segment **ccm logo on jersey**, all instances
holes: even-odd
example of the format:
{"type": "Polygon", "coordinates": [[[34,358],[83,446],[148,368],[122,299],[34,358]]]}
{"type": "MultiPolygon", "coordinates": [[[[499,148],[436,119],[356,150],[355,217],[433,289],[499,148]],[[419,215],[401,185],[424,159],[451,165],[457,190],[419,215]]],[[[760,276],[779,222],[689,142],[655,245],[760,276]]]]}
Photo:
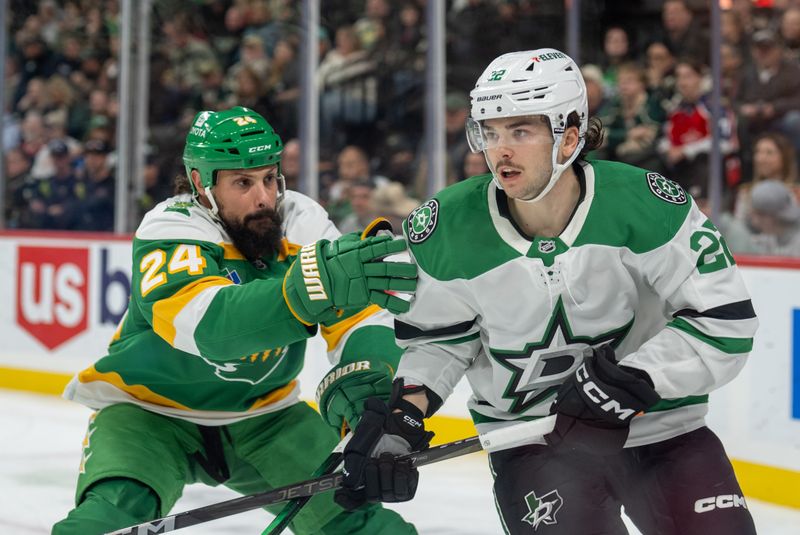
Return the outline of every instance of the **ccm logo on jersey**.
{"type": "Polygon", "coordinates": [[[720,496],[703,498],[696,501],[694,507],[694,511],[697,513],[703,513],[712,511],[716,509],[721,509],[737,507],[742,507],[747,509],[747,505],[743,496],[735,495],[718,495],[720,496]]]}
{"type": "Polygon", "coordinates": [[[300,253],[300,262],[305,286],[310,300],[323,300],[328,298],[321,281],[317,262],[316,251],[316,244],[311,243],[301,248],[300,253]]]}
{"type": "Polygon", "coordinates": [[[576,372],[576,377],[582,385],[584,393],[603,410],[615,414],[620,420],[625,421],[634,416],[636,412],[631,409],[626,409],[600,389],[594,382],[590,380],[584,363],[576,372]]]}

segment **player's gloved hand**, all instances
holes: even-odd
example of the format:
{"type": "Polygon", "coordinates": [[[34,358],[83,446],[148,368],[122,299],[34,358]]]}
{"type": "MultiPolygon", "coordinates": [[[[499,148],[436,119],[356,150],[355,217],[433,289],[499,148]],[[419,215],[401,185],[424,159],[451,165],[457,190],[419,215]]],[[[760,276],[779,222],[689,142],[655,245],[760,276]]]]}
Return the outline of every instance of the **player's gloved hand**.
{"type": "Polygon", "coordinates": [[[370,304],[376,304],[394,313],[406,312],[410,306],[408,302],[385,291],[413,292],[416,288],[417,266],[409,262],[381,262],[382,258],[404,251],[407,247],[406,241],[385,236],[358,238],[344,237],[334,241],[323,240],[304,246],[284,277],[283,288],[284,297],[293,314],[305,324],[310,325],[331,319],[331,312],[337,309],[362,308],[370,304]]]}
{"type": "Polygon", "coordinates": [[[427,448],[434,433],[425,430],[423,420],[424,415],[416,406],[404,400],[393,400],[392,404],[401,410],[396,412],[378,398],[370,398],[365,403],[365,409],[351,439],[344,450],[343,486],[335,492],[334,501],[347,510],[356,509],[368,501],[398,502],[413,499],[418,481],[418,472],[409,461],[398,461],[397,456],[427,448]]]}
{"type": "Polygon", "coordinates": [[[632,418],[661,399],[654,389],[652,382],[645,371],[618,365],[613,349],[608,343],[593,349],[593,356],[586,359],[573,375],[563,383],[551,410],[557,416],[554,430],[543,437],[551,447],[567,449],[579,449],[589,453],[607,455],[619,452],[623,447],[627,439],[632,418]]]}
{"type": "Polygon", "coordinates": [[[316,401],[323,419],[337,430],[342,429],[343,424],[350,429],[355,429],[364,409],[364,403],[368,398],[375,397],[387,402],[391,396],[393,371],[387,362],[383,362],[372,360],[362,360],[338,365],[331,369],[318,385],[316,393],[316,401]]]}

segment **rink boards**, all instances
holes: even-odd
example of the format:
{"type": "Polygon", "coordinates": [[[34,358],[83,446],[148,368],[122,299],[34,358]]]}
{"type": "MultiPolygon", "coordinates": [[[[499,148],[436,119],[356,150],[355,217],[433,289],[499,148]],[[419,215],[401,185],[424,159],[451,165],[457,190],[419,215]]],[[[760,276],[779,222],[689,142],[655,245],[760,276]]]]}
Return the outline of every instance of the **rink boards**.
{"type": "MultiPolygon", "coordinates": [[[[126,307],[130,286],[130,237],[100,234],[0,232],[0,292],[4,306],[0,308],[0,387],[58,395],[73,373],[87,366],[102,355],[126,307]]],[[[712,395],[708,423],[722,438],[748,496],[800,509],[800,417],[800,260],[737,258],[761,323],[747,367],[733,382],[712,395]]],[[[464,381],[431,424],[440,443],[475,434],[464,407],[469,391],[464,381]]],[[[300,378],[305,398],[311,400],[318,381],[329,368],[322,340],[311,340],[305,368],[300,378]]]]}

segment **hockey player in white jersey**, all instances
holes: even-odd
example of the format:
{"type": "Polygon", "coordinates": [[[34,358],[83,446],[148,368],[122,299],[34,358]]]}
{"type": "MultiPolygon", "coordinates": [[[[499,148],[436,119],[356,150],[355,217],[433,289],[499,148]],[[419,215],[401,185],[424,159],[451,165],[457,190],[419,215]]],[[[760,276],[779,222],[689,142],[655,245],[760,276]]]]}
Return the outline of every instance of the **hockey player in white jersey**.
{"type": "Polygon", "coordinates": [[[404,230],[419,271],[419,284],[411,309],[396,319],[396,335],[404,352],[390,404],[368,399],[366,411],[346,452],[344,489],[337,493],[337,501],[349,508],[369,500],[406,500],[414,496],[418,474],[393,460],[393,455],[426,446],[432,436],[422,425],[465,375],[474,391],[468,406],[479,432],[556,414],[556,426],[545,442],[494,453],[489,456],[497,505],[505,531],[512,534],[624,534],[621,505],[642,533],[675,535],[754,534],[754,525],[722,444],[704,423],[709,393],[733,379],[744,365],[758,324],[750,299],[723,237],[679,185],[655,172],[608,161],[586,161],[585,154],[602,143],[602,124],[588,117],[585,83],[575,62],[558,50],[542,49],[500,55],[485,69],[472,92],[467,134],[473,151],[483,151],[492,173],[449,186],[410,215],[404,230]],[[719,496],[727,496],[726,507],[700,507],[719,496]]]}

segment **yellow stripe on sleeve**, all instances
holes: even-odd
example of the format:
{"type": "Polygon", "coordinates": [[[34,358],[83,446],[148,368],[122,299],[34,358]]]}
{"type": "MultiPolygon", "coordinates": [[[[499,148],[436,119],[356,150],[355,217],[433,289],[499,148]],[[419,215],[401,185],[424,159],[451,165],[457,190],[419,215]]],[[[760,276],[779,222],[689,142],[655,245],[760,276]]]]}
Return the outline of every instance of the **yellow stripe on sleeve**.
{"type": "Polygon", "coordinates": [[[216,276],[209,276],[191,282],[170,297],[155,302],[152,308],[153,314],[153,331],[173,346],[176,334],[174,323],[175,317],[199,294],[205,290],[213,287],[230,285],[234,283],[227,278],[216,276]]]}
{"type": "Polygon", "coordinates": [[[278,261],[281,262],[285,260],[290,256],[297,256],[302,246],[297,244],[291,243],[284,237],[281,241],[281,247],[278,256],[278,261]]]}
{"type": "Polygon", "coordinates": [[[330,351],[337,347],[342,337],[354,326],[361,321],[381,310],[379,306],[373,304],[365,308],[356,314],[347,318],[328,327],[321,325],[321,333],[327,344],[327,350],[330,351]]]}

